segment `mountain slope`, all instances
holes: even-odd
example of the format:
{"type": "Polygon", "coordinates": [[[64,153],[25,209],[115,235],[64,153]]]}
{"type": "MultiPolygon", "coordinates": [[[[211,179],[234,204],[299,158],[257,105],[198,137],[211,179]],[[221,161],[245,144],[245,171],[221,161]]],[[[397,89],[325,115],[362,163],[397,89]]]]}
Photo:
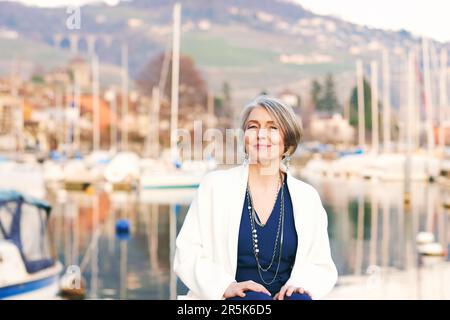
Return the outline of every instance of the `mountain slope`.
{"type": "MultiPolygon", "coordinates": [[[[269,0],[234,0],[222,1],[200,0],[183,0],[182,5],[182,52],[193,57],[204,73],[212,89],[218,91],[224,81],[228,81],[234,89],[233,93],[240,102],[264,89],[276,92],[285,87],[307,94],[310,79],[332,71],[339,78],[338,91],[341,97],[346,96],[354,78],[353,71],[356,58],[371,59],[380,59],[382,48],[390,48],[393,74],[399,74],[405,48],[418,44],[419,40],[406,31],[395,32],[363,27],[332,17],[317,15],[296,4],[285,1],[269,0]]],[[[39,55],[35,55],[27,41],[42,43],[48,50],[61,51],[54,43],[55,35],[59,34],[67,38],[74,33],[81,38],[79,46],[82,51],[87,47],[85,36],[94,35],[98,38],[96,50],[103,62],[120,65],[120,44],[127,43],[129,47],[131,76],[136,76],[150,59],[170,46],[173,0],[135,0],[112,7],[105,5],[89,5],[81,8],[81,30],[67,30],[65,23],[68,16],[63,8],[55,9],[28,7],[16,3],[0,2],[0,29],[17,32],[24,43],[17,42],[17,50],[30,52],[29,59],[45,66],[46,62],[39,55]]],[[[3,64],[8,58],[8,54],[2,54],[3,64]]],[[[61,45],[67,48],[67,40],[61,45]]],[[[436,49],[442,45],[435,42],[436,49]]]]}

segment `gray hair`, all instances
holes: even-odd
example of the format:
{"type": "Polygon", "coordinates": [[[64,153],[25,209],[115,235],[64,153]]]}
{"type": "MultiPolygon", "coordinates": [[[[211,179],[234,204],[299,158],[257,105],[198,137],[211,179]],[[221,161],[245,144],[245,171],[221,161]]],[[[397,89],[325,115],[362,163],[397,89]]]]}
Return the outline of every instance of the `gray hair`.
{"type": "Polygon", "coordinates": [[[245,131],[249,116],[253,109],[258,107],[262,107],[266,109],[280,126],[284,137],[285,153],[292,155],[295,151],[302,138],[302,126],[291,106],[276,98],[265,95],[261,95],[254,99],[253,101],[246,105],[241,114],[241,129],[245,131]]]}

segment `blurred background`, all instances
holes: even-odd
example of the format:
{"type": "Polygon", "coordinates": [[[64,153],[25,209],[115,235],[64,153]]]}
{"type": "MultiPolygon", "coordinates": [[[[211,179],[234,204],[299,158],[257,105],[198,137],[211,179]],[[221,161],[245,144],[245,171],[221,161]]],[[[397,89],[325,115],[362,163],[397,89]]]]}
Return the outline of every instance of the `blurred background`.
{"type": "Polygon", "coordinates": [[[202,176],[212,170],[235,166],[242,161],[242,147],[236,129],[242,107],[259,94],[275,95],[293,107],[304,130],[304,138],[291,162],[291,174],[317,187],[328,215],[332,254],[341,277],[328,299],[450,299],[450,265],[448,255],[450,240],[450,140],[449,69],[450,27],[447,16],[450,5],[443,1],[232,0],[226,1],[189,0],[25,1],[0,1],[0,298],[81,299],[175,299],[188,291],[171,269],[176,237],[202,176]]]}

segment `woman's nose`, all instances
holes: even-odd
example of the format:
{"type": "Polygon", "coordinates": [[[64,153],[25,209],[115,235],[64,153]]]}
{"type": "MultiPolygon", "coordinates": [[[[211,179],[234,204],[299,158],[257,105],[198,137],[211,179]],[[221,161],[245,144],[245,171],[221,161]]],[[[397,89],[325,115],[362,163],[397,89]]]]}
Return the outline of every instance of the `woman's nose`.
{"type": "Polygon", "coordinates": [[[263,138],[267,137],[267,133],[268,133],[267,129],[259,129],[258,132],[257,136],[259,137],[257,138],[263,138]]]}

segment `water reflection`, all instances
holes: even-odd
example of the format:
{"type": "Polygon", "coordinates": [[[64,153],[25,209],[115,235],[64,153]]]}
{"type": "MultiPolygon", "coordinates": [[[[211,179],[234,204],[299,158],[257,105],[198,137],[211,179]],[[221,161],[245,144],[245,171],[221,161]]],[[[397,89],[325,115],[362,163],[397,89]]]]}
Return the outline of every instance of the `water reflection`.
{"type": "Polygon", "coordinates": [[[412,183],[410,191],[410,203],[404,203],[404,182],[383,182],[368,180],[351,180],[323,178],[319,177],[314,178],[308,177],[308,181],[318,189],[329,216],[329,230],[333,256],[338,268],[340,279],[337,289],[331,294],[329,298],[406,298],[419,299],[423,298],[446,299],[450,298],[449,288],[444,286],[450,274],[449,264],[444,257],[425,257],[418,254],[416,239],[419,232],[431,232],[448,253],[449,243],[448,227],[449,223],[449,211],[442,205],[449,190],[435,183],[412,183]]]}
{"type": "MultiPolygon", "coordinates": [[[[410,298],[450,298],[445,279],[450,277],[449,264],[444,258],[437,258],[437,262],[430,262],[432,258],[420,259],[417,251],[416,236],[421,231],[432,232],[445,249],[449,249],[449,212],[442,205],[448,192],[446,188],[434,183],[415,183],[411,185],[411,204],[405,205],[403,196],[404,188],[403,183],[384,183],[367,180],[348,180],[308,177],[307,181],[317,187],[329,217],[329,231],[333,257],[340,275],[339,283],[329,298],[382,298],[405,290],[410,298]]],[[[80,267],[87,289],[86,299],[173,299],[187,292],[187,288],[177,279],[171,267],[174,254],[176,235],[181,226],[196,189],[179,190],[146,191],[141,193],[91,191],[87,192],[50,193],[50,199],[54,206],[51,229],[58,256],[65,266],[76,265],[80,267]],[[129,219],[131,226],[131,235],[129,239],[116,237],[115,224],[118,219],[129,219]]]]}
{"type": "Polygon", "coordinates": [[[167,299],[176,298],[176,279],[171,268],[177,224],[177,214],[184,216],[187,211],[189,202],[186,201],[188,194],[184,192],[185,199],[170,197],[170,192],[164,193],[165,197],[158,199],[156,194],[112,193],[100,192],[96,193],[68,192],[66,197],[58,197],[55,193],[49,196],[54,206],[53,215],[50,222],[53,237],[58,257],[65,266],[75,265],[80,267],[87,289],[87,299],[167,299]],[[114,225],[118,219],[129,219],[131,226],[131,235],[129,239],[117,238],[114,225]],[[172,203],[174,199],[180,201],[179,205],[172,203]]]}

